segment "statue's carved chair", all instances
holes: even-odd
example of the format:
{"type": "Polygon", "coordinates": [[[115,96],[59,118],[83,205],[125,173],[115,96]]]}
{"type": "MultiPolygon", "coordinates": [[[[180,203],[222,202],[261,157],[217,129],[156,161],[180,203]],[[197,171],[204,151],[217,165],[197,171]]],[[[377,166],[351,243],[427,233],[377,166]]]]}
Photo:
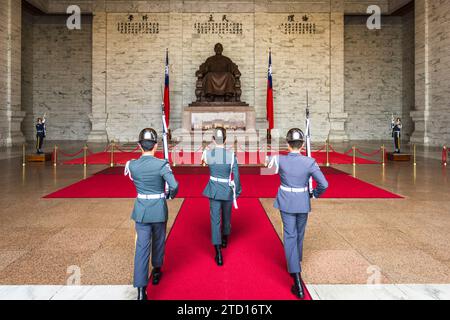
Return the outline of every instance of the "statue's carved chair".
{"type": "Polygon", "coordinates": [[[208,69],[204,62],[197,71],[196,74],[197,79],[196,84],[195,94],[198,102],[241,102],[241,97],[242,93],[241,84],[240,77],[241,79],[241,73],[238,68],[236,64],[232,63],[233,65],[232,72],[230,72],[234,79],[234,94],[231,96],[221,96],[207,97],[205,93],[205,82],[204,80],[208,72],[204,70],[208,69]]]}

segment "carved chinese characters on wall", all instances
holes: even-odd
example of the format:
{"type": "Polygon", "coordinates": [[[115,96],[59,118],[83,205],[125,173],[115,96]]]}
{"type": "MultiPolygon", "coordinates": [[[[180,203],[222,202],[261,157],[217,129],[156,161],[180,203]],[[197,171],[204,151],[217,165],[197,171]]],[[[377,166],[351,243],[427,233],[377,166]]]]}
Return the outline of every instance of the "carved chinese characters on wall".
{"type": "Polygon", "coordinates": [[[316,23],[311,22],[309,16],[305,15],[301,17],[301,21],[296,21],[296,15],[289,15],[287,18],[287,22],[281,24],[279,27],[282,33],[288,35],[296,34],[301,35],[316,34],[317,30],[316,23]]]}
{"type": "Polygon", "coordinates": [[[234,21],[227,15],[223,15],[217,16],[211,14],[206,21],[199,21],[194,23],[194,33],[201,34],[236,35],[243,35],[243,22],[234,21]]]}
{"type": "Polygon", "coordinates": [[[160,26],[159,22],[150,19],[148,15],[141,15],[141,16],[130,14],[125,17],[124,21],[118,22],[117,25],[117,31],[122,34],[129,34],[133,35],[146,34],[160,34],[160,26]]]}

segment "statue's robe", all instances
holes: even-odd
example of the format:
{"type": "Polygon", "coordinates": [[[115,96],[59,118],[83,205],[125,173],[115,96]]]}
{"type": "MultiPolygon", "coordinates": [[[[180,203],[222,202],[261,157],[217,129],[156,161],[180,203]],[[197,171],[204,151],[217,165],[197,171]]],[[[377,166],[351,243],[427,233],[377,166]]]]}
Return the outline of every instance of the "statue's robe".
{"type": "Polygon", "coordinates": [[[206,96],[231,96],[235,94],[235,73],[236,65],[227,57],[220,55],[216,55],[207,59],[202,68],[201,72],[204,74],[203,83],[204,92],[206,96]]]}

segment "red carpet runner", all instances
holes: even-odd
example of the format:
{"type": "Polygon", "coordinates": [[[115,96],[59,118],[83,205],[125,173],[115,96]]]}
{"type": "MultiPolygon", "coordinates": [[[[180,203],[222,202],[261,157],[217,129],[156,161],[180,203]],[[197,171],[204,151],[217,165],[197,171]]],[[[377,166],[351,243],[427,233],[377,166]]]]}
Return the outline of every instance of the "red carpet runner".
{"type": "MultiPolygon", "coordinates": [[[[89,178],[76,183],[46,196],[45,198],[136,198],[136,192],[133,184],[128,177],[123,176],[123,168],[115,168],[106,170],[89,178]]],[[[331,168],[322,168],[323,171],[329,183],[329,188],[323,197],[326,198],[354,198],[377,199],[392,198],[397,199],[402,197],[355,178],[341,171],[331,168]]],[[[279,184],[279,177],[275,175],[259,175],[259,168],[241,168],[241,177],[243,188],[242,198],[275,198],[279,184]],[[249,174],[245,174],[248,170],[249,174]]],[[[194,179],[192,174],[180,173],[176,172],[188,170],[187,168],[177,167],[174,172],[179,183],[179,198],[201,198],[203,189],[207,183],[209,176],[202,168],[190,168],[193,172],[198,171],[194,179]]]]}
{"type": "MultiPolygon", "coordinates": [[[[219,268],[214,262],[214,250],[210,239],[209,206],[208,200],[203,198],[185,200],[172,230],[167,241],[163,280],[158,286],[149,286],[148,291],[149,299],[174,300],[286,300],[295,299],[290,290],[292,280],[286,270],[283,248],[277,235],[263,208],[257,199],[240,199],[239,204],[239,210],[233,210],[232,233],[228,248],[223,250],[225,265],[219,268]]],[[[310,299],[309,292],[305,298],[310,299]]]]}
{"type": "MultiPolygon", "coordinates": [[[[251,164],[255,165],[260,164],[264,164],[265,160],[265,153],[260,154],[256,152],[237,152],[238,162],[241,164],[251,164]]],[[[175,160],[177,164],[194,165],[201,165],[201,152],[185,152],[177,156],[175,160]]],[[[101,164],[108,165],[111,161],[111,154],[108,152],[101,152],[87,156],[87,163],[92,165],[101,164]]],[[[140,157],[140,153],[132,152],[116,152],[114,155],[114,163],[118,165],[125,165],[128,160],[137,159],[140,157]]],[[[353,156],[335,152],[329,152],[329,160],[331,164],[353,164],[353,156]]],[[[322,151],[323,152],[313,152],[312,155],[320,165],[326,165],[326,153],[322,151]]],[[[72,165],[83,164],[84,160],[83,157],[64,161],[63,164],[72,165]]],[[[378,164],[378,162],[359,157],[356,157],[356,164],[378,164]]],[[[162,158],[162,153],[158,152],[156,156],[162,158]]],[[[172,154],[170,154],[171,163],[173,163],[172,154]]]]}

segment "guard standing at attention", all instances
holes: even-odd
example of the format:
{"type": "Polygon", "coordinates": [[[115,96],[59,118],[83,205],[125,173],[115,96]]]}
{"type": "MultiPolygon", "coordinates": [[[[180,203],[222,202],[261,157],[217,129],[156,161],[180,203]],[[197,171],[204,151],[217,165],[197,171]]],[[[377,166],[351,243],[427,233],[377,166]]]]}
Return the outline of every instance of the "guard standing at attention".
{"type": "Polygon", "coordinates": [[[37,119],[36,128],[36,152],[37,154],[41,154],[43,153],[42,148],[44,140],[46,136],[46,117],[45,114],[43,118],[39,118],[37,119]]]}
{"type": "Polygon", "coordinates": [[[237,159],[233,151],[225,149],[226,135],[226,130],[222,127],[218,127],[214,129],[213,137],[214,147],[210,150],[205,150],[202,157],[202,161],[209,166],[210,175],[210,179],[202,194],[210,200],[210,214],[211,224],[212,242],[215,248],[215,260],[218,266],[224,265],[221,248],[227,248],[229,238],[231,231],[231,215],[233,203],[237,210],[237,199],[242,191],[237,159]]]}
{"type": "Polygon", "coordinates": [[[147,300],[147,285],[149,282],[149,265],[150,251],[152,258],[152,284],[156,285],[160,282],[162,275],[161,269],[163,265],[168,215],[167,198],[172,199],[176,196],[178,189],[178,184],[167,160],[162,160],[155,157],[155,153],[157,149],[157,134],[155,130],[150,127],[141,131],[139,138],[139,143],[142,153],[141,159],[129,161],[126,165],[125,172],[134,183],[138,194],[131,217],[135,222],[135,226],[137,235],[135,259],[134,264],[134,285],[138,290],[138,300],[147,300]],[[168,187],[166,191],[166,183],[168,187]]]}
{"type": "Polygon", "coordinates": [[[276,173],[280,175],[281,185],[279,188],[274,207],[280,210],[282,219],[284,235],[284,246],[288,270],[294,281],[291,291],[300,299],[304,299],[304,292],[301,277],[301,265],[303,249],[303,243],[308,216],[311,209],[310,197],[318,198],[325,192],[328,187],[328,183],[316,162],[313,158],[304,156],[300,153],[304,147],[305,139],[304,133],[299,129],[295,128],[288,131],[286,140],[288,144],[289,154],[272,157],[269,164],[269,168],[276,167],[276,173]],[[312,176],[317,183],[317,187],[313,190],[309,190],[309,181],[312,176]]]}
{"type": "Polygon", "coordinates": [[[392,136],[394,140],[394,145],[395,153],[401,153],[401,137],[402,123],[400,118],[397,118],[395,121],[393,117],[391,126],[392,128],[392,136]]]}

